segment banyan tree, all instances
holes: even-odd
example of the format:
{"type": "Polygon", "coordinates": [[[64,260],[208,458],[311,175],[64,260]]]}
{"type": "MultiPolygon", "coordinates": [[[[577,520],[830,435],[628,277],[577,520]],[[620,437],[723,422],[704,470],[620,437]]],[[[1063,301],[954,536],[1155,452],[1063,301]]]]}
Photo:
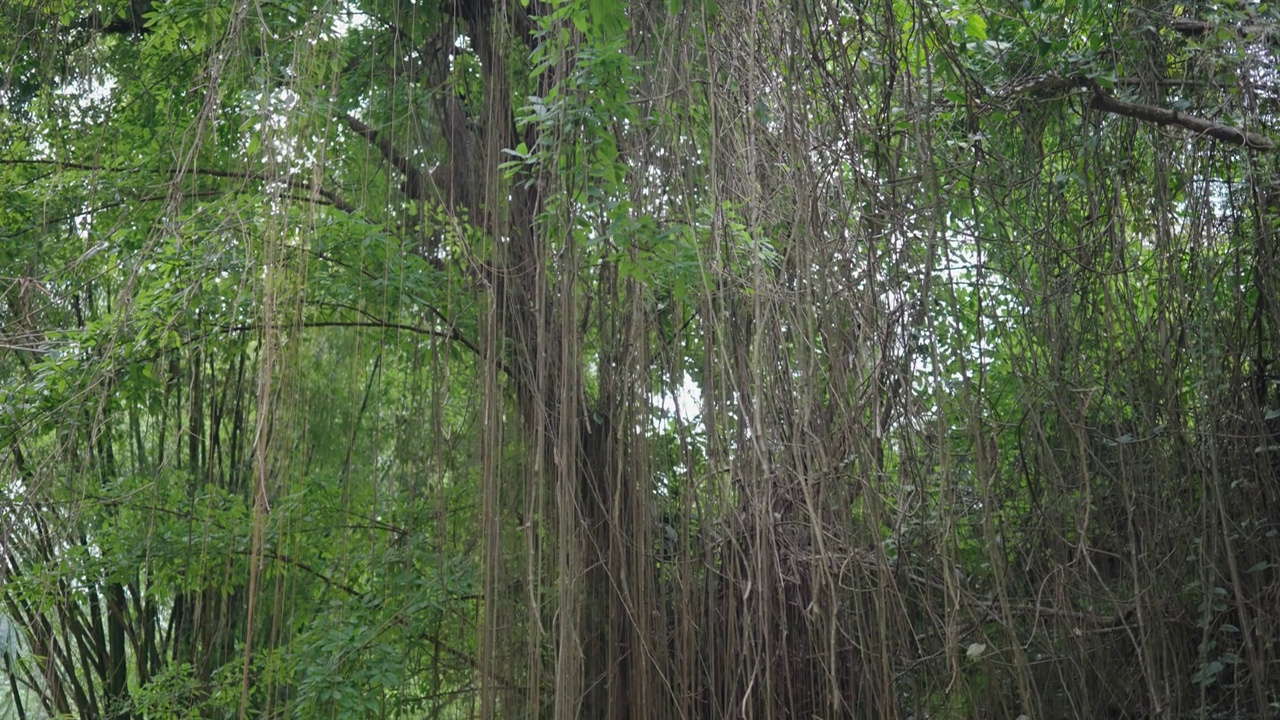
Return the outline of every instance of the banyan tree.
{"type": "Polygon", "coordinates": [[[1280,711],[1280,171],[1276,163],[1280,13],[1252,0],[1174,4],[1063,0],[796,0],[12,0],[0,4],[0,356],[0,717],[114,718],[1185,718],[1270,717],[1280,711]]]}

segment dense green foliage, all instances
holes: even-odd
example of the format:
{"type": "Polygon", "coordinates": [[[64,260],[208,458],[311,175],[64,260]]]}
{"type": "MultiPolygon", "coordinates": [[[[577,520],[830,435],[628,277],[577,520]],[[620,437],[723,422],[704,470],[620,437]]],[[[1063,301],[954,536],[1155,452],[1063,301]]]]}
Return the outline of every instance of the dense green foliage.
{"type": "Polygon", "coordinates": [[[1280,12],[1250,0],[1173,4],[1042,0],[887,0],[878,3],[565,0],[21,0],[0,4],[0,639],[0,718],[738,717],[1006,718],[1271,716],[1280,709],[1280,175],[1273,151],[1280,12]]]}

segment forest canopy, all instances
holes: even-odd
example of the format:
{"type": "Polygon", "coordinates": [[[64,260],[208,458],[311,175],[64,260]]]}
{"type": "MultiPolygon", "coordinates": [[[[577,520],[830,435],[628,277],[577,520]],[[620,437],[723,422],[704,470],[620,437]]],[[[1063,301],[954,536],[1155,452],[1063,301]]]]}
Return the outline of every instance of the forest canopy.
{"type": "Polygon", "coordinates": [[[1087,0],[794,0],[10,0],[0,13],[0,718],[811,718],[1262,718],[1280,714],[1280,76],[1280,10],[1252,0],[1176,3],[1087,0]]]}

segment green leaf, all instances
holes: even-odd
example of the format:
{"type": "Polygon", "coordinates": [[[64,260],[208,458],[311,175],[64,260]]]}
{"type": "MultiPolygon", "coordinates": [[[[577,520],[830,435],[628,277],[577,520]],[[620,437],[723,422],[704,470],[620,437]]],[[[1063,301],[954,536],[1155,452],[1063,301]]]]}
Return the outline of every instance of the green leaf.
{"type": "Polygon", "coordinates": [[[979,41],[985,41],[987,38],[987,24],[984,18],[977,14],[968,15],[965,31],[968,36],[973,39],[979,41]]]}
{"type": "Polygon", "coordinates": [[[572,11],[571,20],[578,31],[585,35],[589,35],[591,28],[590,18],[588,13],[579,8],[572,11]]]}
{"type": "Polygon", "coordinates": [[[597,35],[603,38],[613,38],[624,34],[626,29],[626,17],[624,5],[618,0],[588,0],[591,24],[597,35]]]}

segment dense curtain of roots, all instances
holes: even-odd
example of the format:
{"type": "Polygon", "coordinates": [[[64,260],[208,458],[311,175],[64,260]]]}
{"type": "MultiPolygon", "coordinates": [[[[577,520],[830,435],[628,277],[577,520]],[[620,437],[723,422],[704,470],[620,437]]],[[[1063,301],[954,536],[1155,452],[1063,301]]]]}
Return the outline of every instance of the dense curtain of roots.
{"type": "MultiPolygon", "coordinates": [[[[1201,706],[1269,711],[1279,658],[1275,615],[1276,493],[1269,424],[1276,398],[1268,372],[1277,318],[1270,294],[1272,211],[1248,201],[1232,210],[1202,174],[1250,172],[1140,126],[1113,127],[1104,148],[1079,149],[1101,120],[1045,131],[1044,108],[996,122],[1004,137],[986,142],[967,128],[937,125],[934,68],[913,54],[937,41],[933,7],[864,7],[853,25],[835,21],[836,7],[731,6],[709,28],[637,7],[632,41],[661,72],[645,79],[642,112],[661,121],[625,132],[637,171],[642,213],[706,229],[697,257],[703,281],[667,321],[637,299],[654,291],[600,269],[593,284],[574,274],[572,245],[550,264],[551,320],[556,383],[574,384],[550,404],[570,413],[582,382],[569,367],[599,372],[593,408],[608,423],[561,425],[548,457],[577,458],[576,470],[545,475],[549,535],[525,564],[547,574],[537,586],[558,588],[559,609],[515,593],[507,601],[527,627],[559,627],[528,642],[554,646],[555,668],[525,668],[533,678],[554,678],[558,717],[1018,717],[1177,716],[1201,706]],[[698,376],[698,418],[678,418],[676,452],[662,467],[643,411],[654,379],[678,395],[689,372],[698,376]],[[597,348],[568,339],[586,311],[597,348]],[[1153,157],[1144,171],[1123,159],[1140,148],[1153,157]],[[972,215],[956,217],[957,194],[972,215]],[[1208,668],[1232,675],[1209,683],[1208,668]]],[[[572,166],[542,178],[545,193],[572,192],[572,166]]],[[[545,343],[525,333],[517,345],[545,343]]]]}

